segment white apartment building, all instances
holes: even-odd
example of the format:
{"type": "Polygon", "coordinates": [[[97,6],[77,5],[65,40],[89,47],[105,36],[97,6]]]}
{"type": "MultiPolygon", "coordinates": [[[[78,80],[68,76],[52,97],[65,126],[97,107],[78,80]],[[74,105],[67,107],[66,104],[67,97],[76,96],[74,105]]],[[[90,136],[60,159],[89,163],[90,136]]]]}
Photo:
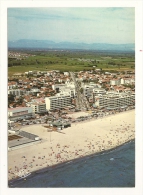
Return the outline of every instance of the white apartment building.
{"type": "Polygon", "coordinates": [[[71,103],[71,99],[70,95],[66,95],[56,94],[55,96],[47,97],[45,99],[46,105],[46,109],[49,110],[61,109],[64,108],[73,106],[72,105],[71,103]]]}
{"type": "Polygon", "coordinates": [[[97,84],[93,83],[88,83],[90,84],[82,85],[83,89],[84,96],[89,97],[93,95],[95,89],[99,89],[100,91],[100,88],[96,88],[99,86],[97,84]]]}
{"type": "Polygon", "coordinates": [[[9,108],[8,111],[8,118],[13,119],[21,118],[22,119],[26,117],[31,117],[33,115],[32,108],[30,107],[19,107],[15,108],[9,108]]]}
{"type": "Polygon", "coordinates": [[[66,81],[65,84],[56,84],[52,85],[52,89],[54,90],[59,89],[65,87],[69,87],[74,89],[75,87],[74,82],[66,81]]]}
{"type": "Polygon", "coordinates": [[[19,89],[11,89],[13,90],[8,90],[8,94],[10,94],[14,95],[18,97],[22,95],[24,94],[22,93],[26,92],[19,89]]]}
{"type": "Polygon", "coordinates": [[[64,84],[58,84],[52,85],[52,89],[54,90],[58,90],[60,93],[61,94],[67,94],[71,96],[72,97],[76,96],[75,95],[75,86],[73,82],[68,82],[68,81],[64,84]]]}
{"type": "Polygon", "coordinates": [[[121,83],[120,79],[112,79],[114,80],[110,80],[110,85],[120,85],[121,83]]]}
{"type": "Polygon", "coordinates": [[[69,76],[69,72],[64,72],[65,77],[66,76],[69,76]]]}
{"type": "Polygon", "coordinates": [[[93,90],[93,94],[96,95],[102,94],[102,95],[106,94],[106,90],[102,88],[94,88],[93,90]]]}
{"type": "Polygon", "coordinates": [[[60,94],[67,95],[69,95],[71,97],[75,97],[75,89],[68,87],[64,88],[66,87],[64,87],[60,89],[60,94]]]}
{"type": "Polygon", "coordinates": [[[36,88],[32,88],[30,91],[33,93],[39,93],[40,91],[40,89],[36,88]]]}
{"type": "Polygon", "coordinates": [[[12,89],[18,86],[17,82],[12,83],[14,84],[8,83],[8,90],[12,89]]]}
{"type": "Polygon", "coordinates": [[[83,87],[83,92],[84,96],[89,97],[93,95],[93,91],[94,87],[95,86],[85,85],[83,87]]]}
{"type": "Polygon", "coordinates": [[[31,105],[33,113],[45,113],[46,111],[46,104],[44,103],[35,102],[37,103],[32,103],[31,105]]]}
{"type": "Polygon", "coordinates": [[[97,107],[104,108],[102,107],[109,109],[109,110],[121,108],[124,108],[131,105],[135,105],[135,94],[123,93],[113,93],[111,94],[112,93],[104,95],[96,96],[95,99],[95,104],[97,107]]]}
{"type": "Polygon", "coordinates": [[[59,89],[62,87],[66,87],[66,85],[64,84],[55,84],[53,85],[52,86],[53,91],[54,90],[59,89]]]}
{"type": "Polygon", "coordinates": [[[133,78],[122,78],[121,80],[121,84],[135,84],[135,79],[133,78]]]}
{"type": "Polygon", "coordinates": [[[65,83],[67,87],[75,88],[74,82],[68,81],[65,82],[65,83]]]}

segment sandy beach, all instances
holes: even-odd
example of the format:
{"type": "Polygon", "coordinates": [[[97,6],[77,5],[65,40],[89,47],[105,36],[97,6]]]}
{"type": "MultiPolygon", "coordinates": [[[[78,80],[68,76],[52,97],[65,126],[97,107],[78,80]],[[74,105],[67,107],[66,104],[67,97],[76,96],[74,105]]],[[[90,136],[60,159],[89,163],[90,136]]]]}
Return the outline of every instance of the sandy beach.
{"type": "Polygon", "coordinates": [[[29,172],[31,172],[60,163],[70,160],[78,158],[91,154],[111,149],[131,140],[135,138],[135,109],[130,111],[124,112],[114,115],[107,116],[103,118],[87,121],[79,123],[73,123],[70,127],[66,128],[59,132],[48,132],[46,128],[41,125],[35,125],[23,127],[22,130],[38,135],[43,140],[36,144],[14,150],[8,152],[8,180],[15,179],[19,171],[23,169],[29,172]]]}

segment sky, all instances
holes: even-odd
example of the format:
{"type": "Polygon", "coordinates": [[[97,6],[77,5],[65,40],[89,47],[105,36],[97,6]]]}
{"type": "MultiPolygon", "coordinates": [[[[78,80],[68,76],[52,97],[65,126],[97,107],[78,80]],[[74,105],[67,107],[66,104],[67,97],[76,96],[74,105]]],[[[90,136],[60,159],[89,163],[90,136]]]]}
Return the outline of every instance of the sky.
{"type": "Polygon", "coordinates": [[[120,44],[135,43],[135,8],[129,7],[120,7],[96,8],[74,8],[68,7],[70,8],[8,8],[8,41],[15,41],[21,39],[44,40],[50,40],[56,42],[64,42],[91,43],[101,43],[120,44]]]}

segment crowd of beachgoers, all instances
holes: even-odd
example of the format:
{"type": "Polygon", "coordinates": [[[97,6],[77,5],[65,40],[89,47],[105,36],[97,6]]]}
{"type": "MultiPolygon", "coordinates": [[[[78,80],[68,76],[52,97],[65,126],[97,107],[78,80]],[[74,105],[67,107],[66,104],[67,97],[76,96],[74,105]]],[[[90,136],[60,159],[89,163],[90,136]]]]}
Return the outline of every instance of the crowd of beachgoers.
{"type": "Polygon", "coordinates": [[[24,130],[37,135],[43,139],[36,144],[14,150],[8,152],[8,180],[19,178],[22,171],[26,173],[30,173],[37,170],[48,167],[71,160],[83,157],[92,154],[105,151],[116,147],[130,141],[135,138],[135,110],[131,110],[126,112],[122,112],[114,115],[110,115],[96,120],[85,121],[81,123],[73,123],[71,127],[64,129],[60,132],[49,132],[40,124],[35,126],[35,125],[25,127],[24,130]]]}

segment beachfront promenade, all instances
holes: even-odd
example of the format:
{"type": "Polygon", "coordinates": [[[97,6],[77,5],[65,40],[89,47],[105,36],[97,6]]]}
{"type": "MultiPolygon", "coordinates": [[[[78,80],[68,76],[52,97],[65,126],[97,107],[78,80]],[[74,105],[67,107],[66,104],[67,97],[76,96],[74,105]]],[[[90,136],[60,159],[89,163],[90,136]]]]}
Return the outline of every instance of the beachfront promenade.
{"type": "Polygon", "coordinates": [[[8,178],[9,180],[13,179],[17,177],[16,173],[23,169],[30,172],[54,165],[60,163],[70,160],[78,158],[91,154],[111,149],[131,140],[135,138],[135,110],[129,110],[131,111],[124,112],[114,115],[107,116],[103,118],[98,119],[89,121],[85,121],[81,123],[75,123],[70,127],[63,130],[59,132],[48,132],[46,128],[41,125],[35,125],[24,127],[23,130],[37,135],[42,138],[42,141],[36,144],[8,152],[8,178]]]}

